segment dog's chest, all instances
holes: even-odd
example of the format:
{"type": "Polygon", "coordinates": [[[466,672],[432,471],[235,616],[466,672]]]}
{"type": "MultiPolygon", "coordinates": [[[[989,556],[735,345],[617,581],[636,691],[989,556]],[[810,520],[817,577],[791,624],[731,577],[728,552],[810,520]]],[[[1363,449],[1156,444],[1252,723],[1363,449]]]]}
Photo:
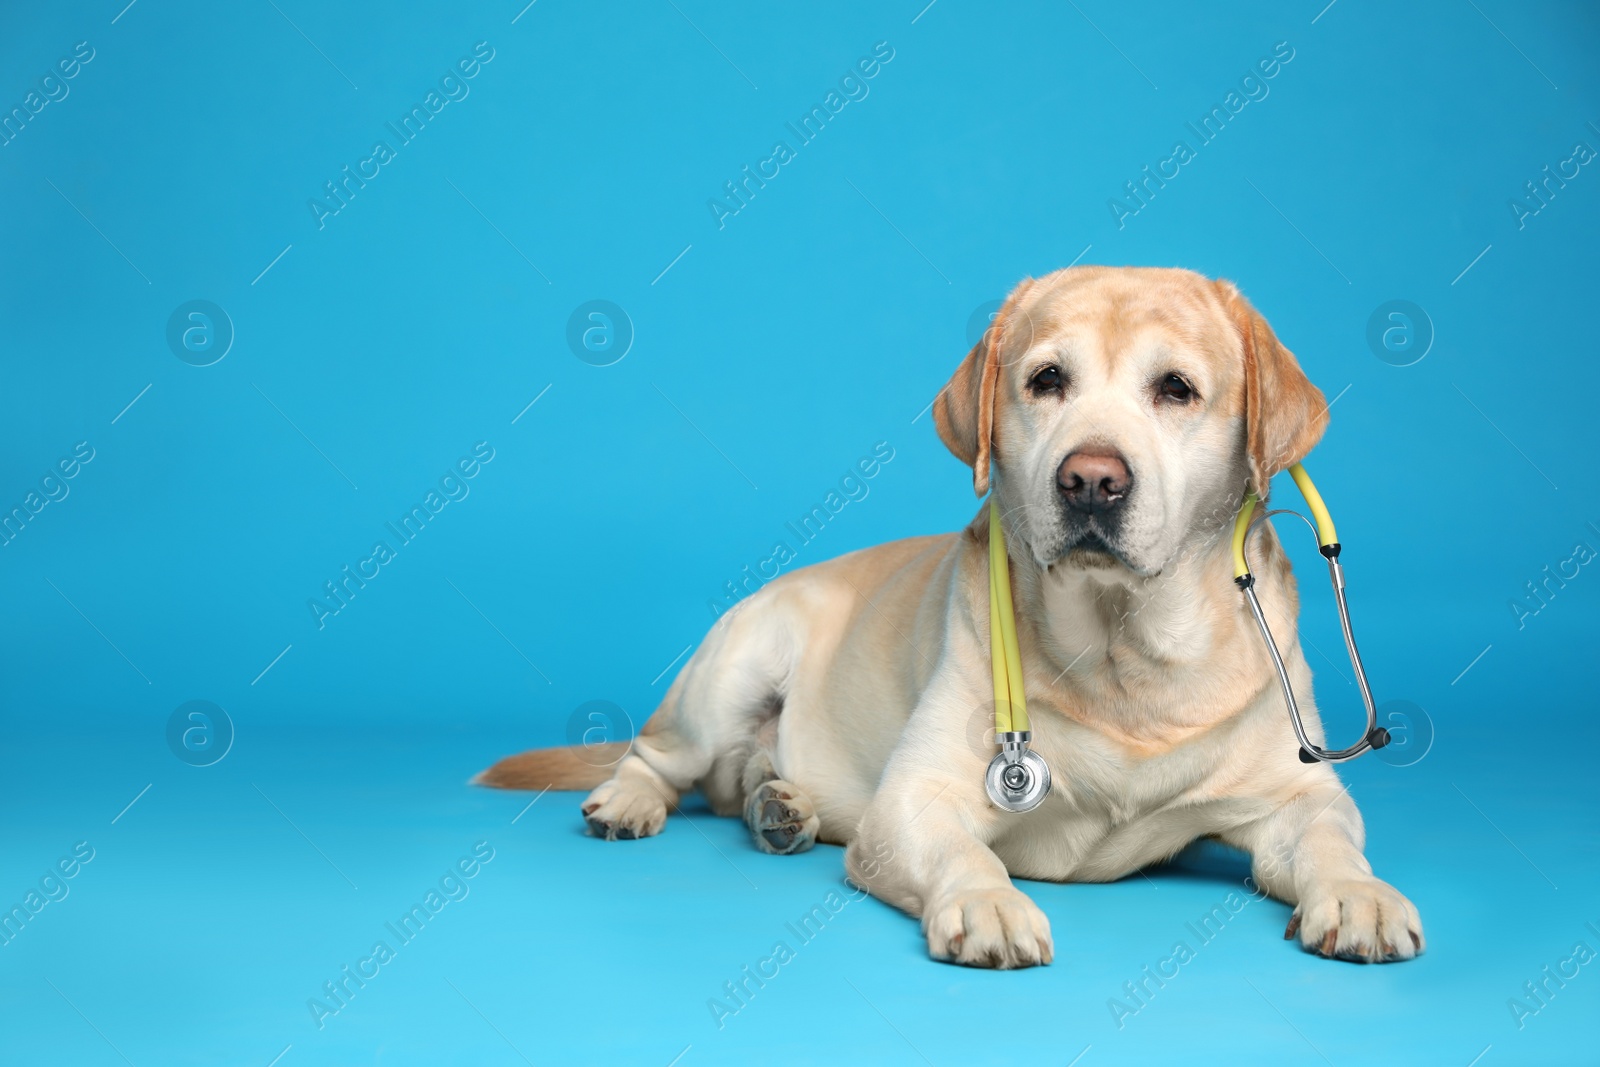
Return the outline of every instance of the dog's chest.
{"type": "Polygon", "coordinates": [[[1041,878],[1099,880],[1114,878],[1171,855],[1189,841],[1235,822],[1258,802],[1227,789],[1227,754],[1223,738],[1201,737],[1146,757],[1086,727],[1070,726],[1036,737],[1035,746],[1052,768],[1053,789],[1046,803],[1031,813],[1012,817],[994,847],[1012,873],[1041,878]]]}

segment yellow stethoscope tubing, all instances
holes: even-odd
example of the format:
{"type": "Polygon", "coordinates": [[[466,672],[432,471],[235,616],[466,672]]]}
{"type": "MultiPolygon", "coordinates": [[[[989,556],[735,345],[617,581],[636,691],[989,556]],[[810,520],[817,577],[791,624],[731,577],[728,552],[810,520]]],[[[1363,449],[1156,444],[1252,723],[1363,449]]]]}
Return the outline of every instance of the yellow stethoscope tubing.
{"type": "Polygon", "coordinates": [[[1301,463],[1296,463],[1289,468],[1289,472],[1311,511],[1316,525],[1320,545],[1324,548],[1340,543],[1331,516],[1319,492],[1301,463]]]}
{"type": "MultiPolygon", "coordinates": [[[[1339,545],[1338,535],[1331,516],[1319,492],[1302,464],[1296,463],[1289,468],[1289,472],[1311,511],[1315,524],[1320,546],[1325,549],[1339,545]]],[[[1252,515],[1260,500],[1256,493],[1248,493],[1236,518],[1232,539],[1232,550],[1236,580],[1250,575],[1250,569],[1244,552],[1245,541],[1250,528],[1252,515]]]]}
{"type": "Polygon", "coordinates": [[[996,734],[1028,731],[1029,727],[1010,581],[1007,550],[997,503],[991,498],[989,508],[990,516],[989,565],[991,650],[995,711],[996,734]]]}

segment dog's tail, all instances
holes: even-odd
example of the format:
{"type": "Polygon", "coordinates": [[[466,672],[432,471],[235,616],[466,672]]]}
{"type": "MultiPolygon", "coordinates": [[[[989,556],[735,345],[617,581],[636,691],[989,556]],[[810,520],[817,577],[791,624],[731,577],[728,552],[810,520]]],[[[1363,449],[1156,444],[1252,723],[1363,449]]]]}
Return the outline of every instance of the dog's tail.
{"type": "Polygon", "coordinates": [[[583,791],[595,788],[610,778],[616,765],[628,752],[631,741],[614,741],[597,744],[532,750],[504,758],[473,778],[471,784],[501,789],[583,791]]]}

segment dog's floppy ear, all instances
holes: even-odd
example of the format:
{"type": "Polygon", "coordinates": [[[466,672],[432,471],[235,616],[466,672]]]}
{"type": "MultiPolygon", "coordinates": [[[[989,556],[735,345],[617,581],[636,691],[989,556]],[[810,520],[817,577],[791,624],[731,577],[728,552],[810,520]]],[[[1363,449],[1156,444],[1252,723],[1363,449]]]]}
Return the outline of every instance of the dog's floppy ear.
{"type": "Polygon", "coordinates": [[[1278,339],[1265,320],[1229,281],[1216,281],[1217,292],[1241,337],[1244,363],[1246,437],[1250,472],[1250,489],[1264,499],[1271,476],[1302,460],[1319,441],[1329,422],[1328,405],[1322,392],[1306,377],[1293,354],[1278,339]]]}
{"type": "Polygon", "coordinates": [[[1032,279],[1025,279],[1012,292],[980,339],[959,366],[950,380],[936,398],[933,407],[934,421],[940,438],[957,458],[972,467],[975,494],[981,498],[989,491],[991,450],[1000,355],[1019,300],[1032,284],[1032,279]]]}

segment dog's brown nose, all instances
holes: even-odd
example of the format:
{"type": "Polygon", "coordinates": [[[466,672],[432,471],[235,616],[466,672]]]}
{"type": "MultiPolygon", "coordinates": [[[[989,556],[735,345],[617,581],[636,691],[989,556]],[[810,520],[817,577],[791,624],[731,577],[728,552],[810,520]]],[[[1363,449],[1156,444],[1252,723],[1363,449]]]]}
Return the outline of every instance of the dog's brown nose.
{"type": "Polygon", "coordinates": [[[1069,506],[1078,511],[1091,513],[1109,510],[1123,501],[1131,485],[1131,477],[1124,459],[1115,451],[1079,451],[1071,454],[1062,462],[1057,475],[1058,484],[1069,506]]]}

